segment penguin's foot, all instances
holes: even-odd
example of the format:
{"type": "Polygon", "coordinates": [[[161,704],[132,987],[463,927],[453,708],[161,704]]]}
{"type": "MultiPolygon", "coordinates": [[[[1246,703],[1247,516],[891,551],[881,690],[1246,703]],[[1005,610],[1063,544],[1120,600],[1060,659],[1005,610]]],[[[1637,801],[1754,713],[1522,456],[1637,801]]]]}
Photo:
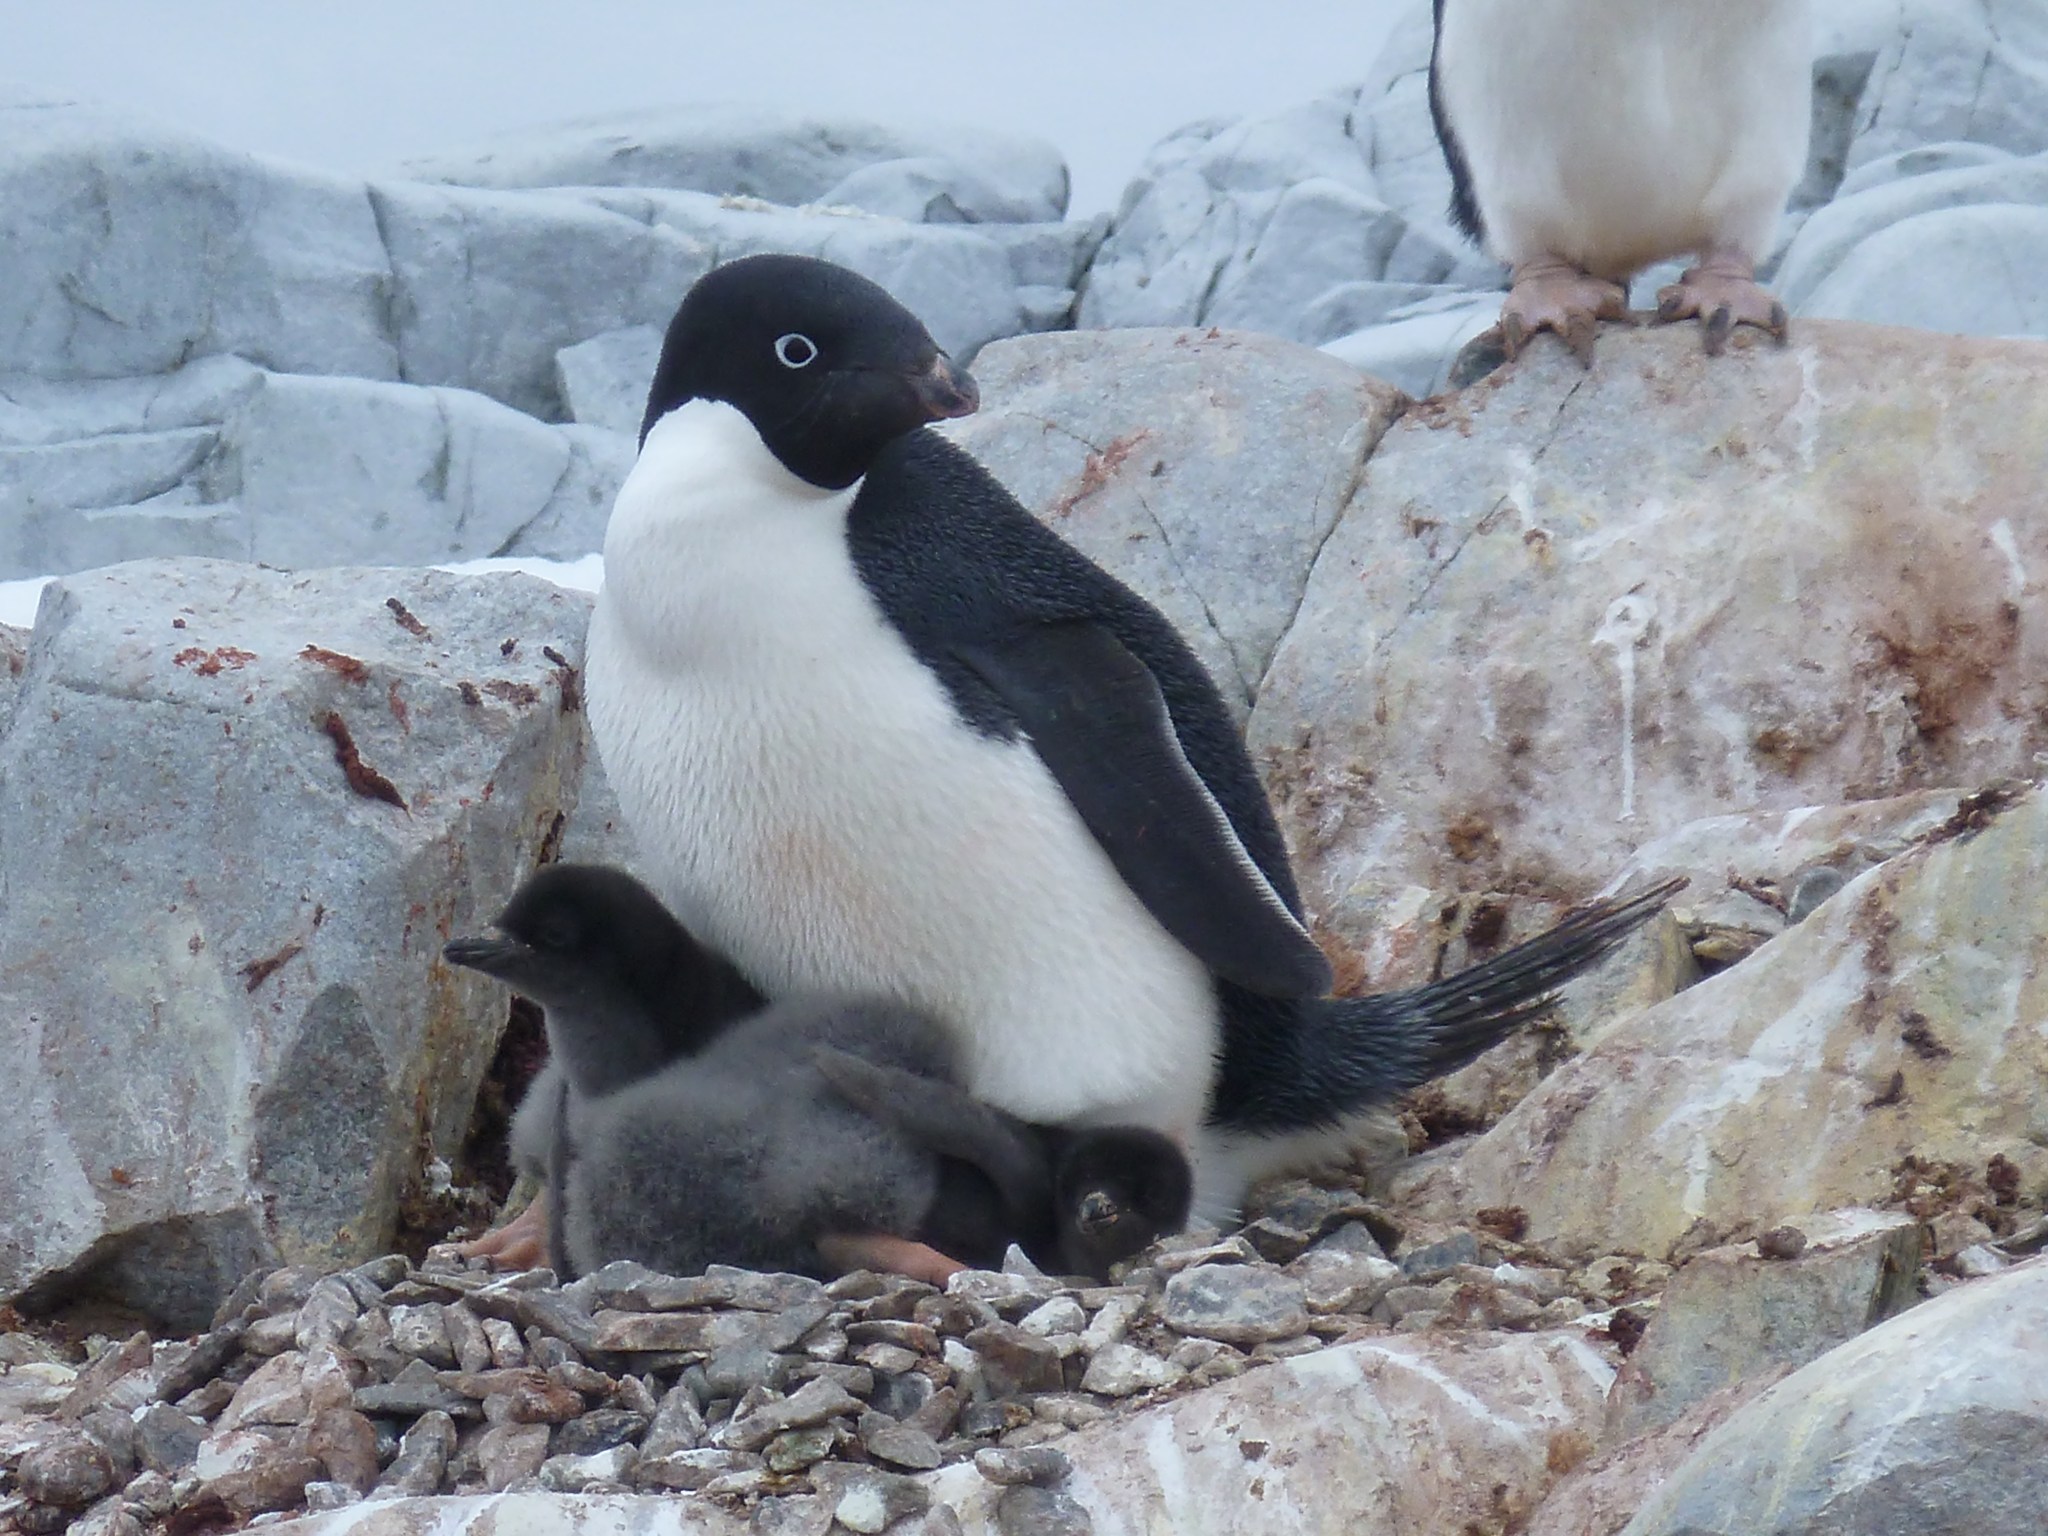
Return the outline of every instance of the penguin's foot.
{"type": "Polygon", "coordinates": [[[1737,324],[1750,324],[1766,331],[1783,344],[1788,334],[1788,315],[1783,305],[1755,281],[1753,262],[1743,254],[1709,251],[1698,264],[1684,271],[1678,283],[1660,289],[1656,317],[1659,324],[1696,317],[1700,320],[1705,349],[1709,355],[1720,355],[1737,324]]]}
{"type": "Polygon", "coordinates": [[[842,1273],[859,1269],[898,1274],[943,1288],[950,1276],[969,1267],[934,1250],[926,1244],[880,1234],[826,1234],[817,1240],[818,1251],[828,1265],[842,1273]]]}
{"type": "Polygon", "coordinates": [[[1518,263],[1513,269],[1511,289],[1503,304],[1500,329],[1507,356],[1512,360],[1538,331],[1549,328],[1563,339],[1584,366],[1591,367],[1597,324],[1602,320],[1631,322],[1625,285],[1591,275],[1560,259],[1548,258],[1518,263]]]}
{"type": "Polygon", "coordinates": [[[485,1257],[498,1267],[508,1269],[531,1269],[547,1264],[548,1213],[547,1197],[544,1191],[535,1197],[518,1216],[472,1240],[456,1245],[456,1252],[463,1257],[485,1257]]]}

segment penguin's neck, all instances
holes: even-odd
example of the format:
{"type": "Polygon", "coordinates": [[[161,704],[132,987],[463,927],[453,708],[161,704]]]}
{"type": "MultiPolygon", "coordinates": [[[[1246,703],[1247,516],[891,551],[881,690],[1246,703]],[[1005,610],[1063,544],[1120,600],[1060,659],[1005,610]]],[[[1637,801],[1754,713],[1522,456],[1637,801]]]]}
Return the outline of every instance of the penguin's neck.
{"type": "Polygon", "coordinates": [[[652,428],[615,502],[604,543],[606,586],[614,608],[636,643],[654,654],[684,649],[701,654],[704,640],[734,639],[765,623],[802,621],[803,575],[810,567],[850,572],[845,522],[861,482],[836,491],[811,485],[783,466],[742,412],[725,402],[698,399],[670,411],[652,428]]]}

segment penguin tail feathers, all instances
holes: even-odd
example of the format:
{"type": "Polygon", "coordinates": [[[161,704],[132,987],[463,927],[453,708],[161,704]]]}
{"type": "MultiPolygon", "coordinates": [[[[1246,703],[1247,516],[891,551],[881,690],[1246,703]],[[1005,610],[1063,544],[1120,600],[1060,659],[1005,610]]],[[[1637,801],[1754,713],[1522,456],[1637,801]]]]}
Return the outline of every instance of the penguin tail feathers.
{"type": "Polygon", "coordinates": [[[1320,1002],[1303,1020],[1285,1082],[1265,1075],[1266,1092],[1233,1106],[1228,1119],[1233,1128],[1273,1131],[1309,1128],[1385,1101],[1465,1065],[1550,1008],[1558,988],[1587,971],[1659,911],[1687,881],[1680,876],[1628,897],[1599,900],[1573,911],[1552,928],[1455,975],[1406,990],[1320,1002]]]}

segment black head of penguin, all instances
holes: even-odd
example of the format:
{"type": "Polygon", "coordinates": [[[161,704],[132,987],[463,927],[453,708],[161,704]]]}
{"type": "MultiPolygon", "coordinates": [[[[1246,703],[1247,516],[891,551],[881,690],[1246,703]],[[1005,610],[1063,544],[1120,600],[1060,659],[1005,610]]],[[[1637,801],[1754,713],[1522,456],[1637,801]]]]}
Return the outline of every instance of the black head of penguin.
{"type": "Polygon", "coordinates": [[[1123,1126],[1065,1132],[1054,1170],[1054,1202],[1061,1262],[1070,1272],[1106,1277],[1112,1264],[1136,1254],[1160,1237],[1183,1229],[1192,1203],[1192,1173],[1184,1153],[1166,1137],[1143,1127],[1123,1126]]]}
{"type": "Polygon", "coordinates": [[[730,1021],[763,1007],[762,998],[728,961],[699,944],[644,884],[621,870],[591,865],[557,864],[544,867],[521,886],[495,922],[499,935],[457,939],[443,947],[448,961],[494,976],[544,1008],[550,1034],[577,1089],[587,1093],[607,1092],[703,1046],[730,1021]]]}
{"type": "Polygon", "coordinates": [[[667,413],[694,399],[723,401],[745,414],[772,453],[791,473],[818,487],[841,490],[863,475],[883,445],[928,422],[972,413],[979,401],[973,379],[951,363],[919,320],[878,285],[832,263],[808,257],[762,254],[719,266],[692,286],[668,327],[643,418],[641,442],[667,413]]]}

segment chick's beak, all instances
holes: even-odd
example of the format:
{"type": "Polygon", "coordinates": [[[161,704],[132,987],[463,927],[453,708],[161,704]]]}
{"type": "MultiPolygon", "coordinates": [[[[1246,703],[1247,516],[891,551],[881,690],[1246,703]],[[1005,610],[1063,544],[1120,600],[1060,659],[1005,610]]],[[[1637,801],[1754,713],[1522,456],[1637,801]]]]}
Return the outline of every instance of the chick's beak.
{"type": "Polygon", "coordinates": [[[931,421],[968,416],[978,408],[979,392],[974,380],[965,370],[954,365],[945,354],[939,353],[929,368],[912,378],[913,393],[931,421]]]}
{"type": "Polygon", "coordinates": [[[443,956],[449,963],[495,975],[525,954],[525,946],[512,939],[493,936],[477,936],[452,940],[444,945],[443,956]]]}

